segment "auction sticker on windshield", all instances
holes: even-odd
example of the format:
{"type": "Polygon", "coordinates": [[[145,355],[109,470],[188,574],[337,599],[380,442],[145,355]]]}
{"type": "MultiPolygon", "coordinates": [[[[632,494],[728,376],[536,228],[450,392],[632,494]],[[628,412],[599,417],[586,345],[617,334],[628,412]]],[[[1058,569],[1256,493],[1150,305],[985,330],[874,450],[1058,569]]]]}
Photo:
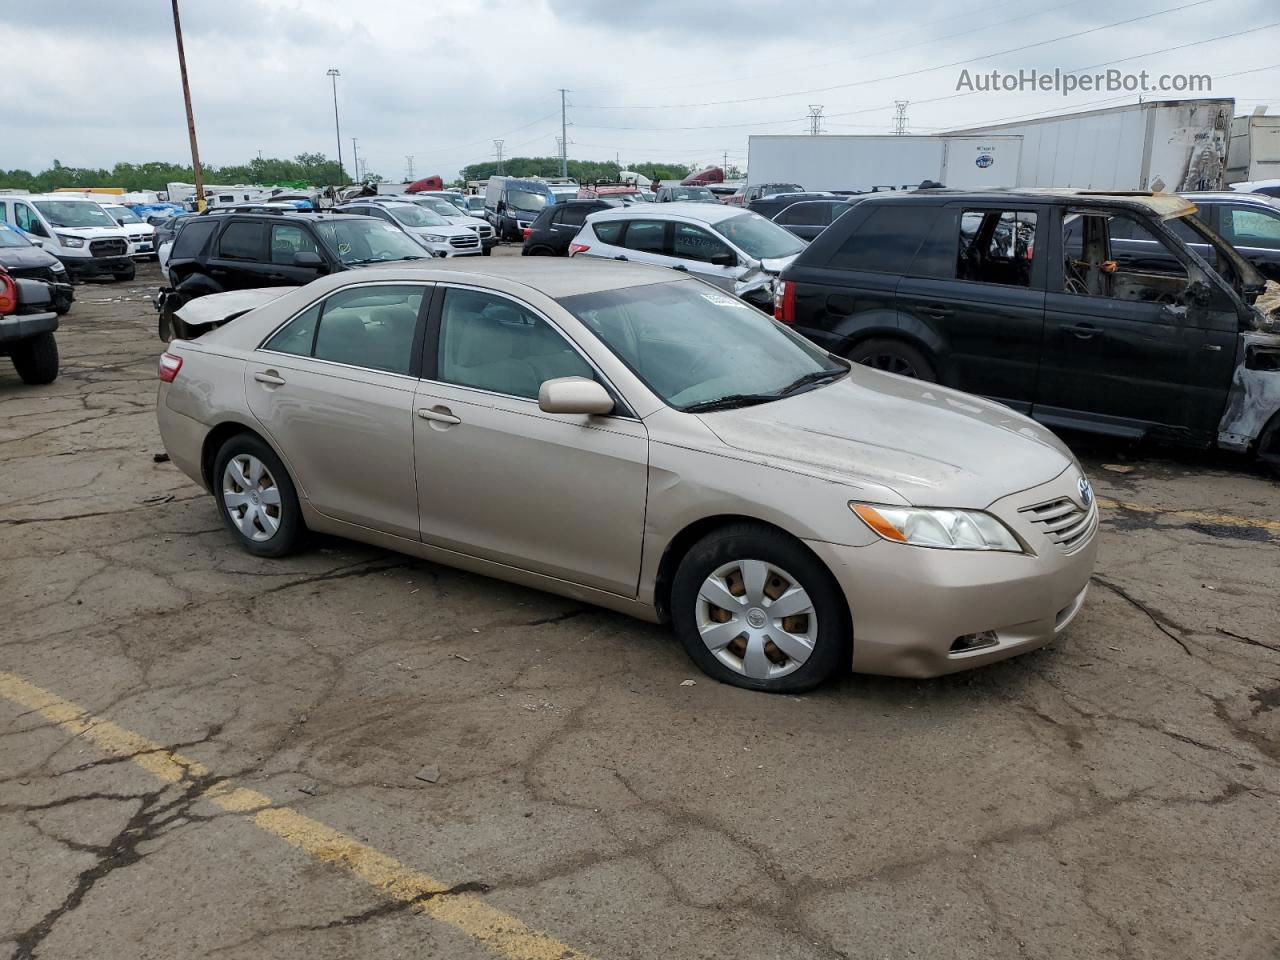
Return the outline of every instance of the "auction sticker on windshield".
{"type": "Polygon", "coordinates": [[[743,309],[752,309],[748,304],[730,297],[723,294],[711,292],[700,294],[704,299],[715,305],[743,309]]]}

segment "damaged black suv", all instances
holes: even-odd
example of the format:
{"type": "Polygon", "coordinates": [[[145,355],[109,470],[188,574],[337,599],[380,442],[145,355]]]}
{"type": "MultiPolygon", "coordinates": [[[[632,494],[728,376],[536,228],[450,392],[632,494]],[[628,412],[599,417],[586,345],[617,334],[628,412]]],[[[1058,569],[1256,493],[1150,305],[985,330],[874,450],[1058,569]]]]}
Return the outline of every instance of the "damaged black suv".
{"type": "Polygon", "coordinates": [[[966,192],[936,189],[866,198],[817,237],[784,273],[776,294],[775,317],[837,355],[896,374],[936,382],[995,399],[1050,426],[1136,439],[1147,436],[1197,446],[1215,445],[1280,463],[1280,327],[1252,306],[1266,284],[1263,277],[1230,246],[1195,217],[1196,206],[1177,195],[1053,190],[966,192]],[[1126,248],[1136,237],[1163,250],[1163,258],[1133,259],[1126,248]],[[1202,242],[1190,246],[1180,237],[1189,231],[1202,242]]]}

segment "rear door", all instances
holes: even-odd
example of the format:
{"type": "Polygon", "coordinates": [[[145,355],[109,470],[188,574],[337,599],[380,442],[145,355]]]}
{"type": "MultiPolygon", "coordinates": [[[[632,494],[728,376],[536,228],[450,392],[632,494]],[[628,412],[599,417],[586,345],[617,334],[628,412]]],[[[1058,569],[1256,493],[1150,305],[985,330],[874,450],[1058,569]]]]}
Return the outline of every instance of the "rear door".
{"type": "Polygon", "coordinates": [[[299,254],[313,254],[325,260],[325,254],[309,228],[297,223],[270,224],[269,243],[270,268],[265,278],[273,284],[305,285],[328,271],[319,267],[298,265],[295,261],[299,254]]]}
{"type": "Polygon", "coordinates": [[[1280,211],[1257,204],[1241,204],[1225,203],[1214,205],[1218,218],[1217,231],[1229,242],[1269,280],[1280,282],[1280,211]]]}
{"type": "Polygon", "coordinates": [[[227,217],[215,240],[207,261],[206,273],[225,290],[283,285],[285,281],[282,274],[273,268],[269,261],[267,224],[264,220],[227,217]]]}
{"type": "Polygon", "coordinates": [[[1084,208],[1065,212],[1067,230],[1063,229],[1063,212],[1055,209],[1047,252],[1050,269],[1041,369],[1033,416],[1052,426],[1081,428],[1137,438],[1152,429],[1197,442],[1214,437],[1234,368],[1237,318],[1232,304],[1217,299],[1226,296],[1212,286],[1201,301],[1193,291],[1190,261],[1144,219],[1127,211],[1084,208]],[[1145,253],[1133,260],[1117,261],[1108,240],[1113,231],[1127,244],[1140,244],[1145,253]]]}
{"type": "Polygon", "coordinates": [[[590,208],[576,204],[562,207],[557,204],[552,209],[550,221],[549,237],[550,245],[560,254],[567,253],[569,245],[582,227],[588,214],[596,211],[590,208]]]}
{"type": "Polygon", "coordinates": [[[674,265],[675,261],[669,254],[670,247],[668,235],[669,220],[632,219],[627,222],[619,245],[625,249],[614,259],[665,266],[674,265]]]}
{"type": "Polygon", "coordinates": [[[995,202],[949,204],[940,213],[898,288],[897,305],[909,327],[923,330],[936,341],[940,380],[949,386],[996,399],[1022,412],[1029,412],[1034,396],[1044,324],[1044,266],[1033,254],[1043,230],[1041,209],[1034,204],[995,202]]]}
{"type": "Polygon", "coordinates": [[[345,287],[298,314],[254,352],[246,368],[246,392],[250,407],[284,457],[303,495],[318,512],[334,519],[416,541],[419,535],[417,492],[413,456],[413,406],[431,284],[361,284],[345,287]]]}

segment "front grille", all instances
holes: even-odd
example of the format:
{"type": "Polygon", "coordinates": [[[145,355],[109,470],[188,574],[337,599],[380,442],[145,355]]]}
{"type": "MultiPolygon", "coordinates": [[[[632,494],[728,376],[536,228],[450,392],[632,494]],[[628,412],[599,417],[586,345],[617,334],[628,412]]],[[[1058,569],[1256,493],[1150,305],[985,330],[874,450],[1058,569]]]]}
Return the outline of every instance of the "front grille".
{"type": "Polygon", "coordinates": [[[99,257],[123,256],[127,251],[127,240],[111,238],[91,241],[89,247],[91,255],[99,257]]]}
{"type": "Polygon", "coordinates": [[[1071,554],[1088,542],[1097,526],[1098,517],[1096,504],[1092,503],[1086,509],[1067,497],[1061,498],[1022,508],[1019,512],[1027,516],[1031,523],[1061,548],[1064,553],[1071,554]]]}
{"type": "Polygon", "coordinates": [[[484,238],[492,237],[493,231],[492,227],[485,225],[476,225],[471,228],[476,232],[479,237],[484,238]]]}
{"type": "Polygon", "coordinates": [[[456,236],[450,238],[450,245],[455,248],[462,249],[474,248],[478,246],[480,242],[478,236],[456,236]]]}
{"type": "Polygon", "coordinates": [[[49,267],[27,267],[23,268],[10,268],[8,271],[10,275],[16,279],[30,279],[48,282],[60,282],[59,279],[49,267]]]}

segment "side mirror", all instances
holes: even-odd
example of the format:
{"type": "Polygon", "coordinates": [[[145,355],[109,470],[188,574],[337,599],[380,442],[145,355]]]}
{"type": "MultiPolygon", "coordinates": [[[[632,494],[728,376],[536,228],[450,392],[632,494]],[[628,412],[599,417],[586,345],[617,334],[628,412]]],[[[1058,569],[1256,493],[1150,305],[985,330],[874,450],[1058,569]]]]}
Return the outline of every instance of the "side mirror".
{"type": "Polygon", "coordinates": [[[37,247],[44,247],[44,240],[38,236],[32,235],[28,235],[27,238],[30,243],[37,247]]]}
{"type": "Polygon", "coordinates": [[[1186,302],[1201,306],[1207,306],[1213,301],[1213,290],[1211,286],[1203,280],[1195,280],[1188,285],[1186,292],[1186,302]]]}
{"type": "Polygon", "coordinates": [[[581,377],[562,377],[543,382],[539,389],[539,407],[543,412],[561,414],[608,414],[614,410],[614,401],[605,388],[597,382],[581,377]]]}
{"type": "Polygon", "coordinates": [[[321,268],[324,264],[323,258],[317,253],[310,251],[300,251],[294,254],[293,263],[294,266],[307,268],[321,268]]]}

